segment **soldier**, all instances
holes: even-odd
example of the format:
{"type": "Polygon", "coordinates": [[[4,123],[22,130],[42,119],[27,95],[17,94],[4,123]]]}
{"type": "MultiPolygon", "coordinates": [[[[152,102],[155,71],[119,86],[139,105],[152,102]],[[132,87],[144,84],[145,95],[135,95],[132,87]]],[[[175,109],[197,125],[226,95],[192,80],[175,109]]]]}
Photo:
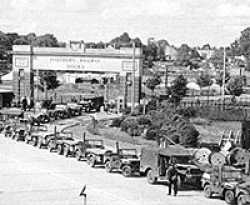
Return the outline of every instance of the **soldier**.
{"type": "Polygon", "coordinates": [[[22,106],[24,111],[26,111],[27,105],[27,100],[25,95],[24,98],[22,101],[22,106]]]}
{"type": "Polygon", "coordinates": [[[174,163],[172,163],[169,167],[166,172],[167,172],[168,179],[169,183],[168,186],[168,195],[171,195],[172,190],[172,186],[173,186],[174,194],[174,196],[176,196],[178,191],[178,173],[177,171],[174,163]]]}

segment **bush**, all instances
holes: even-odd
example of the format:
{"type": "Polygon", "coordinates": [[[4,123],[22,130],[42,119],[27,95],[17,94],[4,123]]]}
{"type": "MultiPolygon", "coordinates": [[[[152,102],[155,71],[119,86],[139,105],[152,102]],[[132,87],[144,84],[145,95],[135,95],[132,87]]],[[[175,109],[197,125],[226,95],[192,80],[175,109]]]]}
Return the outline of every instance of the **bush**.
{"type": "Polygon", "coordinates": [[[121,117],[113,119],[111,124],[110,127],[120,127],[121,125],[121,124],[125,118],[126,117],[121,117]]]}
{"type": "Polygon", "coordinates": [[[121,110],[122,114],[127,115],[131,113],[131,107],[127,107],[121,110]]]}
{"type": "Polygon", "coordinates": [[[139,125],[145,125],[150,126],[152,124],[151,121],[150,116],[141,116],[137,118],[137,121],[139,125]]]}
{"type": "Polygon", "coordinates": [[[154,126],[153,126],[148,129],[144,138],[147,140],[156,140],[158,138],[159,134],[159,128],[154,126]]]}
{"type": "Polygon", "coordinates": [[[130,135],[137,136],[141,134],[140,132],[139,134],[139,125],[137,119],[134,117],[127,117],[126,119],[122,121],[121,126],[121,130],[126,132],[130,135]]]}
{"type": "Polygon", "coordinates": [[[149,101],[146,107],[146,111],[148,112],[152,110],[156,110],[157,108],[157,99],[153,99],[149,101]]]}
{"type": "Polygon", "coordinates": [[[180,115],[181,115],[188,118],[195,117],[196,115],[196,109],[193,107],[190,107],[186,108],[178,108],[176,112],[180,115]]]}
{"type": "Polygon", "coordinates": [[[180,131],[181,137],[179,140],[180,140],[180,144],[187,146],[193,147],[197,147],[198,141],[199,132],[196,129],[191,123],[190,125],[189,125],[180,131]]]}

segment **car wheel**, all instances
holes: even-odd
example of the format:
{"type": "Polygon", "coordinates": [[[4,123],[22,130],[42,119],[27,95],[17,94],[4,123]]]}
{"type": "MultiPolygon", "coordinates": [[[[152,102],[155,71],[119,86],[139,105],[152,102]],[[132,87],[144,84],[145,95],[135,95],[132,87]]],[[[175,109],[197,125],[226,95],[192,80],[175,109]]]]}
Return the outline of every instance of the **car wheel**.
{"type": "Polygon", "coordinates": [[[249,203],[246,198],[246,196],[242,195],[241,195],[237,197],[237,205],[248,205],[249,203]]]}
{"type": "Polygon", "coordinates": [[[38,139],[38,143],[37,144],[39,145],[37,145],[40,150],[42,147],[42,140],[40,139],[38,139]]]}
{"type": "Polygon", "coordinates": [[[128,166],[124,166],[122,169],[122,175],[125,177],[130,177],[132,175],[132,171],[131,167],[127,165],[128,166]]]}
{"type": "Polygon", "coordinates": [[[95,165],[96,161],[94,156],[90,156],[88,159],[88,163],[90,166],[91,167],[95,167],[95,165]]]}
{"type": "Polygon", "coordinates": [[[63,146],[62,145],[58,145],[57,148],[57,153],[60,155],[62,155],[63,151],[63,146]]]}
{"type": "Polygon", "coordinates": [[[204,194],[206,198],[211,198],[213,193],[212,192],[211,186],[209,185],[205,185],[204,190],[204,194]]]}
{"type": "Polygon", "coordinates": [[[156,182],[156,177],[154,175],[152,170],[149,170],[147,173],[147,180],[149,184],[155,184],[156,182]]]}
{"type": "Polygon", "coordinates": [[[37,146],[37,142],[38,144],[37,139],[38,138],[33,137],[32,140],[32,144],[33,146],[37,146]]]}
{"type": "Polygon", "coordinates": [[[106,161],[105,165],[105,169],[107,173],[111,173],[112,171],[112,169],[110,161],[106,161]]]}
{"type": "Polygon", "coordinates": [[[225,193],[225,195],[224,195],[226,203],[231,204],[231,205],[235,204],[235,195],[233,191],[231,190],[226,190],[225,193]]]}
{"type": "Polygon", "coordinates": [[[53,150],[53,148],[50,142],[48,145],[49,152],[52,152],[53,150]]]}
{"type": "Polygon", "coordinates": [[[81,152],[78,150],[77,149],[75,156],[78,162],[79,161],[81,160],[81,152]]]}
{"type": "Polygon", "coordinates": [[[25,139],[25,143],[28,144],[29,144],[29,138],[28,137],[30,136],[26,136],[25,139]]]}
{"type": "Polygon", "coordinates": [[[63,153],[65,157],[68,157],[69,151],[69,149],[67,145],[65,148],[64,146],[63,153]]]}

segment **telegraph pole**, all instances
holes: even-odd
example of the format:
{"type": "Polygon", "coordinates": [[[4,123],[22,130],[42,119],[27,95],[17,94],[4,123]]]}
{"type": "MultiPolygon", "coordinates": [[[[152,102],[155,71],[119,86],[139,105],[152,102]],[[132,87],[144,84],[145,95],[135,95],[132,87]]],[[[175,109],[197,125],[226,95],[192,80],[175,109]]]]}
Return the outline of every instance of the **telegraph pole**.
{"type": "Polygon", "coordinates": [[[223,107],[224,109],[225,97],[225,85],[226,71],[226,50],[224,46],[223,53],[223,88],[222,92],[223,98],[223,107]]]}
{"type": "Polygon", "coordinates": [[[134,39],[132,42],[133,48],[132,65],[132,82],[131,97],[131,113],[135,112],[134,111],[135,105],[135,44],[134,39]]]}
{"type": "Polygon", "coordinates": [[[168,93],[168,88],[167,90],[168,86],[168,67],[166,64],[165,75],[165,91],[167,95],[168,93]]]}

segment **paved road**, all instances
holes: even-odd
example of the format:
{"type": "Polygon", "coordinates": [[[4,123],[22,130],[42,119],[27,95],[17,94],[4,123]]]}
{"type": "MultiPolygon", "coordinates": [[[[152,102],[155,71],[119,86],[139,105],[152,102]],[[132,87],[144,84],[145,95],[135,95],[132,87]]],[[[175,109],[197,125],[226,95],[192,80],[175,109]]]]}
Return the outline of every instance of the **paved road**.
{"type": "Polygon", "coordinates": [[[180,205],[187,205],[208,205],[212,203],[216,205],[225,204],[225,202],[217,199],[206,200],[200,191],[183,191],[176,197],[166,195],[167,189],[165,185],[150,185],[146,183],[146,179],[141,177],[133,178],[125,178],[119,174],[109,174],[99,167],[94,169],[87,166],[86,162],[78,162],[73,158],[66,158],[55,153],[49,153],[46,149],[39,150],[39,149],[23,143],[14,141],[0,136],[0,205],[78,205],[83,204],[83,199],[79,197],[80,191],[84,184],[88,185],[86,191],[88,195],[88,205],[102,205],[106,204],[113,205],[180,205]]]}

